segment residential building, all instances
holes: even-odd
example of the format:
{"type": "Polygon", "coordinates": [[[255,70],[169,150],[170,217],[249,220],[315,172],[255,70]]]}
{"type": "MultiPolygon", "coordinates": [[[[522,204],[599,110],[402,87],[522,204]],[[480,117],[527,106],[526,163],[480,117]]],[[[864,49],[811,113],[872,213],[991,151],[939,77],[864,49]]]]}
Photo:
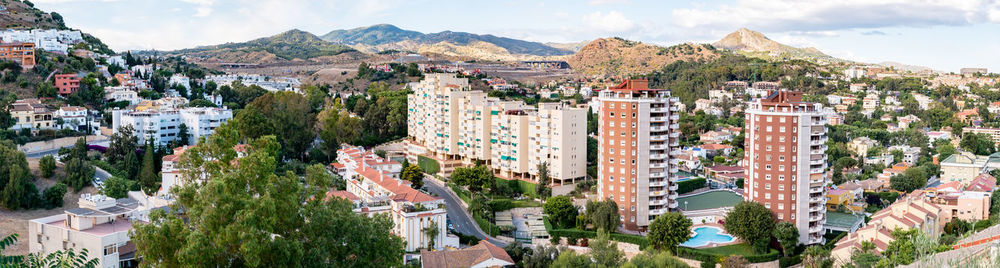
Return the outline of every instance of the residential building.
{"type": "Polygon", "coordinates": [[[140,103],[141,99],[138,95],[138,91],[132,90],[127,87],[123,86],[116,87],[105,87],[105,100],[110,101],[128,101],[130,105],[135,105],[140,103]]]}
{"type": "Polygon", "coordinates": [[[892,146],[887,149],[890,153],[897,150],[902,152],[903,154],[901,161],[908,164],[913,165],[917,165],[917,163],[921,149],[922,148],[903,145],[899,145],[895,146],[892,146]]]}
{"type": "Polygon", "coordinates": [[[31,98],[33,99],[22,99],[14,102],[9,109],[11,117],[15,120],[14,125],[9,129],[13,130],[30,129],[34,132],[41,129],[52,129],[56,127],[52,111],[49,109],[37,99],[31,98]]]}
{"type": "Polygon", "coordinates": [[[709,93],[709,100],[713,103],[721,103],[727,100],[731,100],[730,101],[734,100],[733,94],[730,92],[723,90],[710,90],[709,93]]]}
{"type": "Polygon", "coordinates": [[[650,222],[657,216],[677,209],[677,175],[680,161],[674,158],[680,153],[677,107],[673,104],[679,102],[678,98],[670,96],[670,92],[666,90],[649,88],[647,79],[635,79],[627,81],[598,93],[603,106],[598,118],[598,200],[611,199],[618,204],[621,222],[626,230],[646,230],[650,222]]]}
{"type": "Polygon", "coordinates": [[[964,221],[973,222],[988,219],[990,206],[991,192],[963,191],[955,192],[939,192],[935,195],[929,197],[931,202],[938,205],[942,210],[941,220],[945,222],[950,222],[954,217],[964,221]]]}
{"type": "Polygon", "coordinates": [[[510,267],[516,264],[504,249],[492,244],[486,240],[482,240],[474,246],[463,249],[455,250],[435,251],[421,250],[421,268],[462,268],[466,267],[475,268],[488,268],[510,267]]]}
{"type": "Polygon", "coordinates": [[[870,111],[874,110],[878,108],[880,104],[879,96],[874,94],[869,94],[871,95],[865,95],[867,96],[863,99],[863,103],[862,106],[863,110],[870,111]]]}
{"type": "Polygon", "coordinates": [[[914,99],[918,102],[918,105],[922,111],[930,108],[930,104],[934,102],[930,97],[917,93],[913,93],[912,95],[914,99]]]}
{"type": "Polygon", "coordinates": [[[62,119],[63,124],[55,127],[62,129],[71,129],[75,131],[88,131],[88,126],[90,127],[90,131],[97,131],[100,126],[100,122],[88,118],[89,110],[83,107],[71,106],[64,106],[55,112],[55,118],[62,119]]]}
{"type": "Polygon", "coordinates": [[[844,72],[844,74],[847,79],[851,79],[862,78],[866,77],[865,73],[865,69],[862,68],[853,67],[846,69],[844,72]]]}
{"type": "Polygon", "coordinates": [[[190,89],[191,87],[190,83],[190,79],[186,76],[182,74],[175,74],[170,77],[169,82],[169,86],[181,86],[185,88],[186,89],[190,89]]]}
{"type": "Polygon", "coordinates": [[[148,221],[147,215],[152,203],[145,204],[133,198],[145,197],[139,192],[129,192],[129,198],[116,199],[101,195],[91,194],[82,194],[78,201],[79,207],[68,209],[62,214],[32,220],[28,221],[28,245],[30,253],[44,256],[62,250],[73,249],[79,252],[86,249],[89,253],[88,258],[95,258],[98,262],[97,267],[137,267],[138,263],[135,255],[136,245],[130,241],[130,233],[133,223],[139,221],[148,221]]]}
{"type": "Polygon", "coordinates": [[[72,30],[40,29],[22,30],[8,29],[0,32],[0,40],[7,42],[18,42],[35,44],[37,48],[51,52],[66,55],[69,46],[77,43],[84,42],[82,33],[80,31],[72,30]]]}
{"type": "Polygon", "coordinates": [[[346,147],[338,150],[336,157],[337,162],[333,164],[337,164],[342,165],[345,170],[353,170],[361,167],[361,165],[365,165],[370,168],[372,168],[392,177],[398,179],[403,167],[400,162],[389,159],[385,159],[375,154],[375,153],[360,146],[355,147],[351,146],[346,147]]]}
{"type": "Polygon", "coordinates": [[[733,140],[733,134],[728,132],[722,131],[709,131],[700,135],[700,141],[704,143],[720,143],[733,140]]]}
{"type": "Polygon", "coordinates": [[[710,144],[699,145],[698,148],[701,148],[704,153],[706,158],[712,158],[716,156],[727,156],[733,152],[733,146],[721,144],[713,143],[708,143],[710,144]]]}
{"type": "Polygon", "coordinates": [[[69,95],[77,91],[80,87],[80,77],[76,74],[55,74],[54,77],[54,85],[57,89],[57,93],[60,95],[65,96],[69,95]]]}
{"type": "Polygon", "coordinates": [[[870,242],[874,244],[876,254],[885,251],[894,239],[890,233],[896,228],[905,230],[916,229],[935,239],[939,236],[946,222],[942,215],[946,213],[941,207],[920,194],[911,194],[907,196],[902,196],[894,203],[888,207],[879,211],[872,215],[866,226],[850,233],[836,243],[831,255],[835,262],[835,266],[840,266],[851,262],[850,257],[856,250],[860,250],[862,242],[870,242]]]}
{"type": "Polygon", "coordinates": [[[988,74],[988,69],[986,68],[961,68],[960,70],[960,74],[964,75],[962,76],[971,75],[969,76],[976,74],[976,73],[984,75],[988,74]]]}
{"type": "Polygon", "coordinates": [[[869,85],[868,85],[864,83],[855,83],[849,85],[849,90],[852,92],[860,92],[868,90],[870,88],[869,85]]]}
{"type": "Polygon", "coordinates": [[[7,60],[11,60],[18,63],[23,67],[27,68],[31,68],[36,64],[34,52],[35,52],[35,47],[34,43],[18,42],[5,42],[8,40],[2,39],[0,45],[0,59],[7,60]]]}
{"type": "Polygon", "coordinates": [[[509,179],[520,179],[537,182],[537,166],[544,164],[548,165],[551,183],[571,182],[586,177],[586,109],[573,107],[567,103],[540,103],[537,108],[518,101],[503,101],[498,98],[488,97],[486,92],[471,90],[466,79],[457,77],[453,74],[428,74],[424,80],[409,84],[414,93],[408,96],[408,133],[410,137],[405,142],[408,159],[415,164],[420,155],[438,160],[441,165],[441,174],[447,176],[455,167],[480,162],[492,168],[497,175],[509,179]]]}
{"type": "Polygon", "coordinates": [[[982,173],[971,181],[968,186],[965,190],[968,191],[989,192],[993,192],[997,185],[997,180],[992,176],[988,173],[982,173]]]}
{"type": "Polygon", "coordinates": [[[745,113],[746,117],[746,165],[749,183],[746,187],[748,200],[762,204],[773,212],[779,221],[793,223],[799,231],[799,242],[803,244],[814,244],[823,243],[823,225],[826,215],[825,201],[827,177],[824,172],[827,167],[825,115],[821,104],[802,102],[802,92],[774,91],[767,97],[750,103],[745,113]]]}
{"type": "Polygon", "coordinates": [[[117,109],[112,111],[112,129],[117,133],[122,126],[131,125],[134,129],[134,133],[138,138],[140,143],[145,143],[149,138],[159,145],[166,145],[176,140],[181,125],[184,124],[189,133],[188,142],[195,143],[199,137],[210,135],[219,126],[232,118],[232,111],[226,108],[192,107],[178,109],[152,109],[143,111],[131,110],[121,110],[117,109]]]}
{"type": "Polygon", "coordinates": [[[976,155],[970,152],[960,151],[939,162],[942,174],[940,180],[942,182],[948,182],[955,181],[960,182],[963,184],[968,184],[977,176],[985,171],[990,158],[989,156],[982,156],[976,155]]]}
{"type": "MultiPolygon", "coordinates": [[[[431,196],[411,187],[410,182],[388,176],[385,171],[376,170],[361,162],[360,167],[341,174],[346,181],[347,191],[357,199],[347,198],[356,204],[355,212],[363,215],[382,214],[388,214],[394,224],[391,233],[403,238],[406,251],[411,252],[423,248],[428,248],[431,238],[422,230],[429,227],[439,229],[438,235],[435,239],[434,249],[440,250],[446,247],[457,247],[459,242],[457,237],[448,233],[447,226],[447,214],[443,198],[431,196]]],[[[346,196],[346,194],[331,193],[335,196],[346,196]]]]}
{"type": "Polygon", "coordinates": [[[878,147],[878,142],[870,138],[866,137],[859,137],[854,139],[847,144],[847,148],[851,151],[858,155],[858,156],[863,158],[868,156],[868,151],[872,148],[878,147]]]}
{"type": "Polygon", "coordinates": [[[901,129],[909,129],[910,124],[921,121],[922,120],[918,117],[914,115],[907,115],[905,116],[897,117],[898,125],[901,129]]]}
{"type": "Polygon", "coordinates": [[[852,212],[863,212],[866,205],[863,201],[859,202],[854,192],[847,189],[828,189],[826,196],[827,199],[826,204],[829,210],[835,210],[843,208],[852,212]]]}

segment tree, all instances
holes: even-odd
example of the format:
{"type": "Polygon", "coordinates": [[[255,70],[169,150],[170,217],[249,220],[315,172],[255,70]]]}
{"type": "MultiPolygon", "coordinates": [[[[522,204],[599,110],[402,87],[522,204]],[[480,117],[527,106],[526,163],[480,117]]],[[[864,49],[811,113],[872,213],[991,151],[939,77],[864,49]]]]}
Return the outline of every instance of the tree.
{"type": "Polygon", "coordinates": [[[429,238],[428,247],[430,249],[434,249],[435,247],[435,241],[440,232],[439,227],[439,226],[435,221],[431,220],[428,226],[424,227],[421,231],[429,238]]]}
{"type": "Polygon", "coordinates": [[[590,267],[594,264],[590,256],[583,254],[578,254],[574,251],[570,250],[567,250],[560,253],[557,259],[551,263],[551,267],[556,268],[569,268],[590,267]]]}
{"type": "Polygon", "coordinates": [[[176,146],[186,146],[190,144],[190,135],[189,130],[185,123],[181,123],[178,127],[178,132],[176,142],[176,146]]]}
{"type": "Polygon", "coordinates": [[[993,153],[996,149],[992,140],[989,135],[978,133],[965,133],[961,140],[960,145],[961,148],[977,155],[988,155],[993,153]]]}
{"type": "Polygon", "coordinates": [[[750,266],[747,260],[741,256],[737,255],[732,255],[723,259],[721,266],[723,268],[746,268],[750,266]]]}
{"type": "Polygon", "coordinates": [[[612,231],[617,229],[617,228],[620,223],[620,219],[618,205],[612,200],[609,198],[600,202],[592,200],[587,202],[586,207],[587,217],[590,222],[594,224],[594,228],[612,231]]]}
{"type": "Polygon", "coordinates": [[[158,189],[161,180],[157,173],[154,161],[155,160],[152,143],[148,143],[146,147],[142,161],[142,167],[139,176],[139,181],[142,191],[148,195],[153,196],[158,189]]]}
{"type": "Polygon", "coordinates": [[[88,258],[89,251],[84,249],[78,253],[72,248],[69,249],[56,251],[45,256],[41,256],[40,254],[31,254],[26,257],[21,267],[40,268],[46,267],[73,268],[94,268],[99,264],[100,260],[96,258],[88,258]]]}
{"type": "Polygon", "coordinates": [[[32,182],[28,169],[21,167],[13,167],[9,169],[9,180],[0,193],[0,203],[6,208],[11,210],[24,209],[29,209],[33,207],[38,197],[38,190],[32,182]]]}
{"type": "Polygon", "coordinates": [[[133,180],[138,180],[137,176],[139,175],[140,169],[140,162],[136,153],[132,152],[134,153],[126,154],[122,160],[115,164],[115,167],[120,171],[124,173],[126,179],[133,180]]]}
{"type": "MultiPolygon", "coordinates": [[[[284,91],[262,95],[246,106],[248,110],[255,110],[259,111],[270,127],[270,131],[264,133],[277,136],[282,146],[282,156],[289,158],[304,159],[305,153],[315,138],[313,131],[316,118],[308,101],[303,95],[292,92],[284,91]]],[[[251,122],[242,122],[239,124],[246,124],[251,122]]]]}
{"type": "Polygon", "coordinates": [[[107,161],[112,164],[116,164],[125,158],[127,154],[135,154],[138,148],[138,139],[135,135],[132,125],[126,125],[119,128],[118,131],[111,136],[109,146],[105,154],[107,161]]]}
{"type": "Polygon", "coordinates": [[[548,167],[548,163],[544,162],[537,165],[539,182],[536,188],[536,193],[541,201],[551,196],[551,190],[548,186],[550,180],[549,176],[548,167]]]}
{"type": "Polygon", "coordinates": [[[75,192],[78,192],[85,187],[90,185],[94,178],[95,168],[87,161],[77,158],[72,158],[65,166],[66,171],[62,182],[68,186],[74,189],[75,192]]]}
{"type": "Polygon", "coordinates": [[[41,171],[42,176],[46,178],[51,178],[54,174],[56,167],[56,163],[54,157],[51,155],[47,155],[42,157],[39,161],[39,167],[41,171]]]}
{"type": "Polygon", "coordinates": [[[126,179],[118,177],[110,177],[112,178],[105,179],[101,191],[102,194],[113,198],[123,198],[127,197],[127,192],[132,189],[139,188],[136,181],[126,179]]]}
{"type": "Polygon", "coordinates": [[[452,174],[451,179],[458,184],[467,186],[471,193],[476,193],[493,188],[496,180],[492,172],[488,167],[480,165],[473,167],[462,167],[456,168],[452,174]]]}
{"type": "MultiPolygon", "coordinates": [[[[386,215],[363,216],[352,212],[354,204],[342,199],[314,198],[325,194],[331,187],[325,176],[308,173],[303,179],[290,172],[276,173],[280,144],[274,136],[267,136],[248,140],[249,147],[243,158],[237,158],[233,147],[243,139],[230,122],[216,129],[215,133],[187,151],[178,163],[182,179],[203,178],[209,183],[191,183],[175,188],[176,200],[169,211],[155,211],[150,214],[150,223],[138,223],[133,226],[132,238],[143,261],[166,267],[214,266],[283,267],[317,266],[328,267],[402,267],[403,242],[399,237],[391,234],[392,220],[386,215]]],[[[321,168],[306,169],[307,173],[321,171],[321,168]]]]}
{"type": "Polygon", "coordinates": [[[727,232],[751,244],[757,253],[766,253],[768,250],[767,246],[775,227],[775,221],[771,212],[761,204],[754,202],[744,201],[739,203],[726,215],[724,225],[727,232]]]}
{"type": "Polygon", "coordinates": [[[676,252],[677,246],[682,243],[690,239],[690,229],[692,225],[691,220],[680,213],[676,212],[669,212],[656,217],[650,225],[648,237],[651,246],[658,250],[667,250],[671,252],[676,252]]]}
{"type": "Polygon", "coordinates": [[[316,126],[318,134],[322,141],[322,149],[329,155],[335,155],[336,150],[340,148],[340,143],[354,143],[361,135],[361,119],[353,117],[335,101],[329,103],[317,116],[317,122],[316,126]]]}
{"type": "Polygon", "coordinates": [[[547,199],[543,207],[544,213],[548,215],[550,221],[558,227],[563,228],[569,228],[573,226],[576,217],[578,213],[577,208],[572,203],[569,197],[565,196],[555,196],[547,199]]]}
{"type": "Polygon", "coordinates": [[[906,193],[926,186],[928,175],[927,169],[921,165],[917,167],[913,167],[908,169],[901,174],[890,177],[890,185],[892,189],[906,193]]]}
{"type": "Polygon", "coordinates": [[[411,187],[415,189],[422,188],[423,184],[423,179],[424,175],[422,170],[419,166],[411,165],[404,168],[400,176],[401,179],[411,182],[411,187]]]}
{"type": "Polygon", "coordinates": [[[799,234],[798,230],[794,224],[787,222],[782,222],[777,224],[774,230],[773,236],[778,240],[782,247],[784,255],[787,256],[794,251],[794,247],[797,245],[798,241],[799,234]]]}
{"type": "MultiPolygon", "coordinates": [[[[21,264],[23,261],[23,256],[10,256],[0,255],[0,267],[13,267],[17,264],[21,264]]],[[[18,238],[18,233],[13,233],[9,235],[0,239],[0,253],[2,253],[6,248],[15,244],[18,238]]]]}
{"type": "Polygon", "coordinates": [[[686,263],[675,257],[668,251],[653,251],[647,250],[635,256],[622,266],[626,268],[686,268],[690,267],[686,263]]]}
{"type": "Polygon", "coordinates": [[[569,249],[565,247],[547,246],[538,245],[532,250],[530,254],[523,258],[523,267],[528,268],[546,268],[551,266],[553,261],[561,255],[560,253],[569,249]]]}
{"type": "Polygon", "coordinates": [[[820,246],[810,246],[803,252],[802,266],[808,268],[821,268],[832,267],[833,262],[830,258],[830,251],[826,250],[820,246]]]}
{"type": "Polygon", "coordinates": [[[620,267],[624,261],[624,253],[619,249],[618,249],[616,244],[610,241],[610,233],[603,229],[598,229],[597,238],[591,241],[589,245],[591,256],[598,266],[609,267],[620,267]]]}
{"type": "Polygon", "coordinates": [[[65,184],[61,183],[57,183],[52,186],[45,189],[42,196],[42,200],[46,209],[51,209],[57,207],[61,207],[63,204],[63,198],[67,192],[67,188],[65,184]]]}

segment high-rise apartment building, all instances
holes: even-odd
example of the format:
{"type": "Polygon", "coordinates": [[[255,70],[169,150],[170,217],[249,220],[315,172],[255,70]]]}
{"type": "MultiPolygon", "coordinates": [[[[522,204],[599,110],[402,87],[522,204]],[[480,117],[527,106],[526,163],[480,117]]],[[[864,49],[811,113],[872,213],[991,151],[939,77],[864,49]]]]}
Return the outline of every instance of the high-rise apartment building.
{"type": "Polygon", "coordinates": [[[825,185],[827,181],[824,171],[827,165],[826,146],[826,117],[821,104],[802,102],[802,92],[770,91],[768,96],[749,103],[745,113],[745,160],[749,183],[746,187],[747,200],[762,204],[773,212],[779,221],[793,223],[799,230],[799,242],[803,244],[824,243],[823,228],[826,216],[825,198],[826,194],[825,185]]]}
{"type": "Polygon", "coordinates": [[[408,85],[415,92],[408,96],[408,133],[410,137],[406,150],[410,161],[416,163],[418,154],[441,160],[442,173],[447,176],[457,165],[483,164],[492,168],[496,175],[510,179],[523,179],[537,181],[538,164],[548,164],[551,181],[558,183],[584,178],[586,174],[586,110],[563,103],[541,103],[536,107],[520,101],[505,101],[495,97],[488,97],[485,92],[471,89],[466,79],[457,77],[453,74],[427,74],[424,80],[408,85]]]}
{"type": "Polygon", "coordinates": [[[613,199],[618,205],[622,223],[627,230],[646,230],[655,217],[678,208],[676,174],[678,170],[679,160],[673,157],[681,152],[678,147],[679,138],[677,98],[671,98],[668,91],[660,89],[649,89],[647,80],[629,80],[615,87],[609,88],[600,92],[598,98],[601,104],[599,114],[598,194],[600,199],[613,199]]]}
{"type": "Polygon", "coordinates": [[[166,145],[179,138],[180,125],[184,124],[188,131],[188,143],[196,143],[199,137],[211,135],[215,129],[232,118],[232,111],[226,108],[192,107],[178,109],[152,109],[143,111],[123,110],[112,110],[112,128],[117,133],[120,127],[128,125],[133,127],[135,135],[141,144],[150,140],[159,145],[166,145]]]}

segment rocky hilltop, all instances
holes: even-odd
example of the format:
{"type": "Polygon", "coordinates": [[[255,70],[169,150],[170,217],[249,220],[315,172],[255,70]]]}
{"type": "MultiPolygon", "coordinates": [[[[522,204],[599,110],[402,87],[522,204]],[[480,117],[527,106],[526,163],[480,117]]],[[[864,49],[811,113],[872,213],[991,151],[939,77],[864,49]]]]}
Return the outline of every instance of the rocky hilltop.
{"type": "Polygon", "coordinates": [[[628,75],[648,73],[676,61],[698,61],[714,59],[719,55],[711,46],[700,44],[682,44],[669,47],[664,47],[618,38],[603,38],[592,41],[583,47],[574,55],[568,59],[570,66],[577,72],[589,75],[628,75]]]}

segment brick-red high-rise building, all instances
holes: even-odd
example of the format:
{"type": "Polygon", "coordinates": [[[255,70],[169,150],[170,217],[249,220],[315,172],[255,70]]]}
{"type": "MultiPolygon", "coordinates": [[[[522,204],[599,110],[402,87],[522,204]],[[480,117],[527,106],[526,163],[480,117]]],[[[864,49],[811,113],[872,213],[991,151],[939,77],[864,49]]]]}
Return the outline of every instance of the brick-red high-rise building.
{"type": "Polygon", "coordinates": [[[824,243],[823,228],[826,216],[826,194],[825,185],[827,181],[824,171],[827,165],[826,146],[826,117],[821,104],[802,102],[802,92],[770,91],[767,97],[750,102],[745,112],[745,148],[748,183],[746,187],[747,199],[762,204],[773,212],[778,221],[794,223],[799,232],[799,242],[803,244],[824,243]]]}
{"type": "Polygon", "coordinates": [[[673,104],[678,102],[678,98],[671,98],[669,91],[658,89],[649,89],[647,80],[640,80],[629,80],[617,86],[601,91],[597,100],[600,106],[598,136],[599,145],[598,166],[598,193],[601,200],[608,198],[612,199],[618,204],[621,222],[626,230],[644,231],[655,217],[677,209],[677,183],[678,161],[670,155],[680,152],[677,147],[679,139],[677,107],[673,104]]]}

